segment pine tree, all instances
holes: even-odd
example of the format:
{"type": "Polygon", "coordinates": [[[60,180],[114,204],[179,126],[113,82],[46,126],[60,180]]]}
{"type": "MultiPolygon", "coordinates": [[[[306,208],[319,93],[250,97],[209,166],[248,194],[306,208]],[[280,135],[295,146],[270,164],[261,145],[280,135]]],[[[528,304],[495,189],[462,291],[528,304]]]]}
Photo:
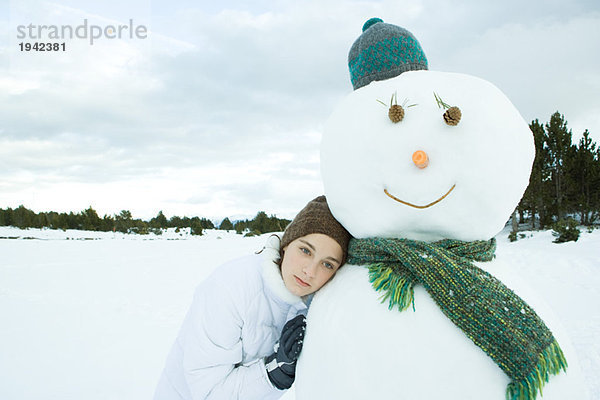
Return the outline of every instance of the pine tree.
{"type": "Polygon", "coordinates": [[[574,154],[569,170],[570,179],[573,183],[572,194],[575,211],[580,214],[580,222],[585,225],[589,225],[593,222],[594,216],[594,211],[598,211],[598,206],[595,200],[595,192],[597,192],[599,174],[598,161],[596,157],[597,152],[596,143],[590,138],[588,130],[585,130],[575,150],[574,154]]]}
{"type": "Polygon", "coordinates": [[[287,226],[291,221],[292,220],[285,219],[281,219],[275,216],[276,215],[271,215],[270,219],[271,223],[271,232],[283,232],[287,226]]]}
{"type": "Polygon", "coordinates": [[[200,221],[201,225],[203,229],[215,229],[213,222],[205,218],[201,218],[200,221]]]}
{"type": "Polygon", "coordinates": [[[80,224],[84,230],[89,230],[93,231],[100,230],[102,223],[102,221],[95,210],[90,206],[89,208],[81,212],[80,217],[81,215],[81,222],[80,224]]]}
{"type": "Polygon", "coordinates": [[[122,210],[119,215],[115,215],[115,229],[120,232],[125,233],[127,233],[132,226],[132,215],[130,211],[126,210],[122,210]]]}
{"type": "Polygon", "coordinates": [[[44,212],[41,212],[35,215],[33,225],[37,228],[41,228],[48,227],[49,225],[48,214],[44,212]]]}
{"type": "Polygon", "coordinates": [[[58,213],[51,226],[55,229],[60,229],[65,230],[69,229],[69,224],[68,215],[65,213],[60,213],[59,215],[58,213]]]}
{"type": "Polygon", "coordinates": [[[593,223],[596,219],[600,218],[600,145],[596,151],[595,158],[594,169],[594,183],[590,186],[592,187],[591,200],[592,206],[594,210],[590,222],[593,223]]]}
{"type": "Polygon", "coordinates": [[[544,126],[536,119],[529,125],[532,132],[535,146],[535,156],[530,177],[528,186],[519,205],[519,211],[527,210],[531,219],[531,228],[535,229],[536,214],[540,216],[540,228],[542,228],[551,221],[547,204],[549,196],[549,189],[548,185],[550,177],[549,160],[549,154],[546,145],[544,126]]]}
{"type": "Polygon", "coordinates": [[[569,207],[567,203],[567,186],[568,182],[565,178],[565,163],[569,156],[573,152],[572,137],[571,131],[567,127],[567,123],[563,116],[557,111],[551,117],[549,123],[545,124],[546,132],[545,140],[548,151],[551,170],[551,178],[553,185],[554,196],[553,213],[557,218],[557,220],[561,220],[569,207]]]}
{"type": "Polygon", "coordinates": [[[11,224],[11,220],[10,215],[12,211],[10,208],[5,209],[7,210],[1,209],[0,210],[0,226],[10,226],[11,224]]]}
{"type": "Polygon", "coordinates": [[[251,231],[255,231],[259,234],[271,232],[270,227],[270,223],[269,218],[264,211],[259,211],[250,224],[251,231]]]}
{"type": "Polygon", "coordinates": [[[182,228],[191,226],[191,222],[190,222],[189,218],[185,217],[183,218],[176,216],[172,216],[169,220],[167,224],[170,227],[182,228]]]}
{"type": "Polygon", "coordinates": [[[81,218],[76,214],[71,211],[67,215],[67,219],[68,229],[82,229],[82,227],[81,218]]]}
{"type": "Polygon", "coordinates": [[[220,231],[221,230],[225,230],[230,231],[228,230],[233,230],[233,225],[229,219],[229,218],[226,217],[221,223],[219,226],[220,231]]]}
{"type": "Polygon", "coordinates": [[[34,227],[34,222],[35,214],[34,212],[26,208],[21,204],[18,208],[13,211],[12,216],[13,224],[19,228],[23,229],[24,228],[34,227]]]}
{"type": "Polygon", "coordinates": [[[237,234],[242,234],[248,227],[249,222],[246,218],[246,220],[242,220],[238,221],[234,224],[234,228],[237,234]]]}
{"type": "Polygon", "coordinates": [[[101,230],[104,231],[113,231],[114,228],[116,231],[116,225],[115,220],[112,216],[108,215],[104,215],[103,220],[102,218],[101,230]]]}
{"type": "Polygon", "coordinates": [[[190,221],[191,234],[194,235],[202,235],[203,233],[202,220],[198,217],[192,217],[190,221]]]}
{"type": "Polygon", "coordinates": [[[161,210],[159,212],[156,217],[155,217],[151,219],[149,224],[152,228],[156,229],[160,229],[167,228],[168,226],[168,221],[166,217],[161,210]]]}

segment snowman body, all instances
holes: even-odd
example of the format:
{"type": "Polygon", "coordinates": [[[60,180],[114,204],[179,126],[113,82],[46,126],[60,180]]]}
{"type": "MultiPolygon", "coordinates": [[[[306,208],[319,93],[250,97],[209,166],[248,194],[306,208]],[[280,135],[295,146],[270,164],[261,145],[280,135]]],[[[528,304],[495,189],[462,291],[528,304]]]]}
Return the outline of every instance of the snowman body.
{"type": "MultiPolygon", "coordinates": [[[[321,169],[328,203],[333,214],[355,238],[381,237],[433,241],[447,238],[468,241],[489,239],[499,232],[518,203],[527,185],[534,154],[533,137],[527,125],[510,101],[491,83],[468,75],[428,71],[410,71],[391,79],[370,83],[347,96],[333,113],[326,126],[321,149],[321,169]],[[448,106],[459,106],[462,116],[458,125],[448,125],[442,117],[448,106]],[[395,124],[388,116],[389,105],[403,105],[404,118],[395,124]],[[427,166],[418,165],[413,156],[418,151],[426,154],[427,166]]],[[[333,399],[462,399],[504,399],[509,377],[445,315],[421,285],[415,287],[414,310],[390,310],[370,284],[367,266],[344,265],[330,282],[315,295],[308,314],[305,344],[297,369],[296,396],[298,400],[333,399]]],[[[581,374],[567,336],[552,312],[509,267],[512,261],[497,258],[490,262],[476,264],[499,279],[533,307],[553,333],[569,362],[568,372],[553,376],[543,389],[543,400],[587,398],[581,374]]]]}

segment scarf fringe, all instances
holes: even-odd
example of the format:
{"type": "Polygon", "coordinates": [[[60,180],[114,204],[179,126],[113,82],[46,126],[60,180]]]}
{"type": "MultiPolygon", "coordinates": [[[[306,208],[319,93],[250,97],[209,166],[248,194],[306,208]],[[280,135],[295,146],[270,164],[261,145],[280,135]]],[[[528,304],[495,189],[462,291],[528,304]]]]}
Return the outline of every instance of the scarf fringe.
{"type": "Polygon", "coordinates": [[[507,400],[536,400],[538,390],[543,397],[542,389],[545,384],[549,381],[550,375],[557,375],[561,370],[566,371],[567,365],[566,359],[558,343],[554,340],[540,355],[538,363],[534,369],[529,374],[529,375],[518,382],[512,382],[507,386],[506,397],[507,400]]]}
{"type": "Polygon", "coordinates": [[[406,310],[412,304],[413,311],[415,310],[414,301],[414,293],[413,282],[406,278],[395,273],[392,267],[382,264],[371,264],[368,268],[370,281],[376,291],[383,291],[384,293],[381,297],[381,304],[389,299],[388,309],[391,310],[396,306],[402,311],[406,310]]]}

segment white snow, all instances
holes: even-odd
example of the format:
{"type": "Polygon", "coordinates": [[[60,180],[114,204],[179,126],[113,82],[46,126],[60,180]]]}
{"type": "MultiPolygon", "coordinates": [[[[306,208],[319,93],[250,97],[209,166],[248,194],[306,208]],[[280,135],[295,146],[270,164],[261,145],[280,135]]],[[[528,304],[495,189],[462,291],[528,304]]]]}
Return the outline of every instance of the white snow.
{"type": "MultiPolygon", "coordinates": [[[[222,262],[261,249],[265,237],[244,238],[232,232],[208,231],[202,237],[178,236],[173,231],[158,237],[74,231],[24,230],[0,227],[0,237],[28,237],[40,239],[0,239],[0,398],[14,400],[118,399],[139,400],[151,398],[166,356],[190,302],[194,287],[222,262]]],[[[511,268],[518,271],[551,306],[561,319],[573,342],[593,398],[600,398],[600,345],[596,339],[600,333],[600,264],[597,253],[600,243],[600,231],[584,232],[577,243],[553,244],[551,232],[527,233],[527,238],[511,243],[506,239],[508,232],[504,231],[498,237],[498,255],[518,260],[511,268]]],[[[322,359],[334,370],[339,361],[322,359]]],[[[331,327],[331,335],[344,335],[331,327]]],[[[294,398],[293,390],[284,397],[289,400],[294,398]]]]}
{"type": "Polygon", "coordinates": [[[0,227],[0,237],[21,237],[17,240],[0,239],[0,399],[61,399],[117,399],[130,400],[151,398],[166,357],[192,298],[193,290],[214,268],[226,260],[260,250],[265,237],[244,238],[234,232],[209,230],[199,237],[176,233],[172,229],[162,235],[126,235],[108,232],[59,231],[0,227]]]}

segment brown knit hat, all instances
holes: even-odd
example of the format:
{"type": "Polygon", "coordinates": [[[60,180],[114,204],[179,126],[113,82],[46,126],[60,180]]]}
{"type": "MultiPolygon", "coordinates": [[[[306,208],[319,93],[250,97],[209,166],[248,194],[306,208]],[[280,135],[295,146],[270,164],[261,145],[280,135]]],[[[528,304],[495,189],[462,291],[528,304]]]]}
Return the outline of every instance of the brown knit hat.
{"type": "Polygon", "coordinates": [[[336,241],[342,249],[343,253],[342,265],[347,257],[347,248],[351,236],[347,230],[333,217],[327,203],[325,195],[322,195],[310,201],[299,213],[286,228],[281,241],[281,250],[296,239],[309,234],[318,233],[327,235],[336,241]]]}

